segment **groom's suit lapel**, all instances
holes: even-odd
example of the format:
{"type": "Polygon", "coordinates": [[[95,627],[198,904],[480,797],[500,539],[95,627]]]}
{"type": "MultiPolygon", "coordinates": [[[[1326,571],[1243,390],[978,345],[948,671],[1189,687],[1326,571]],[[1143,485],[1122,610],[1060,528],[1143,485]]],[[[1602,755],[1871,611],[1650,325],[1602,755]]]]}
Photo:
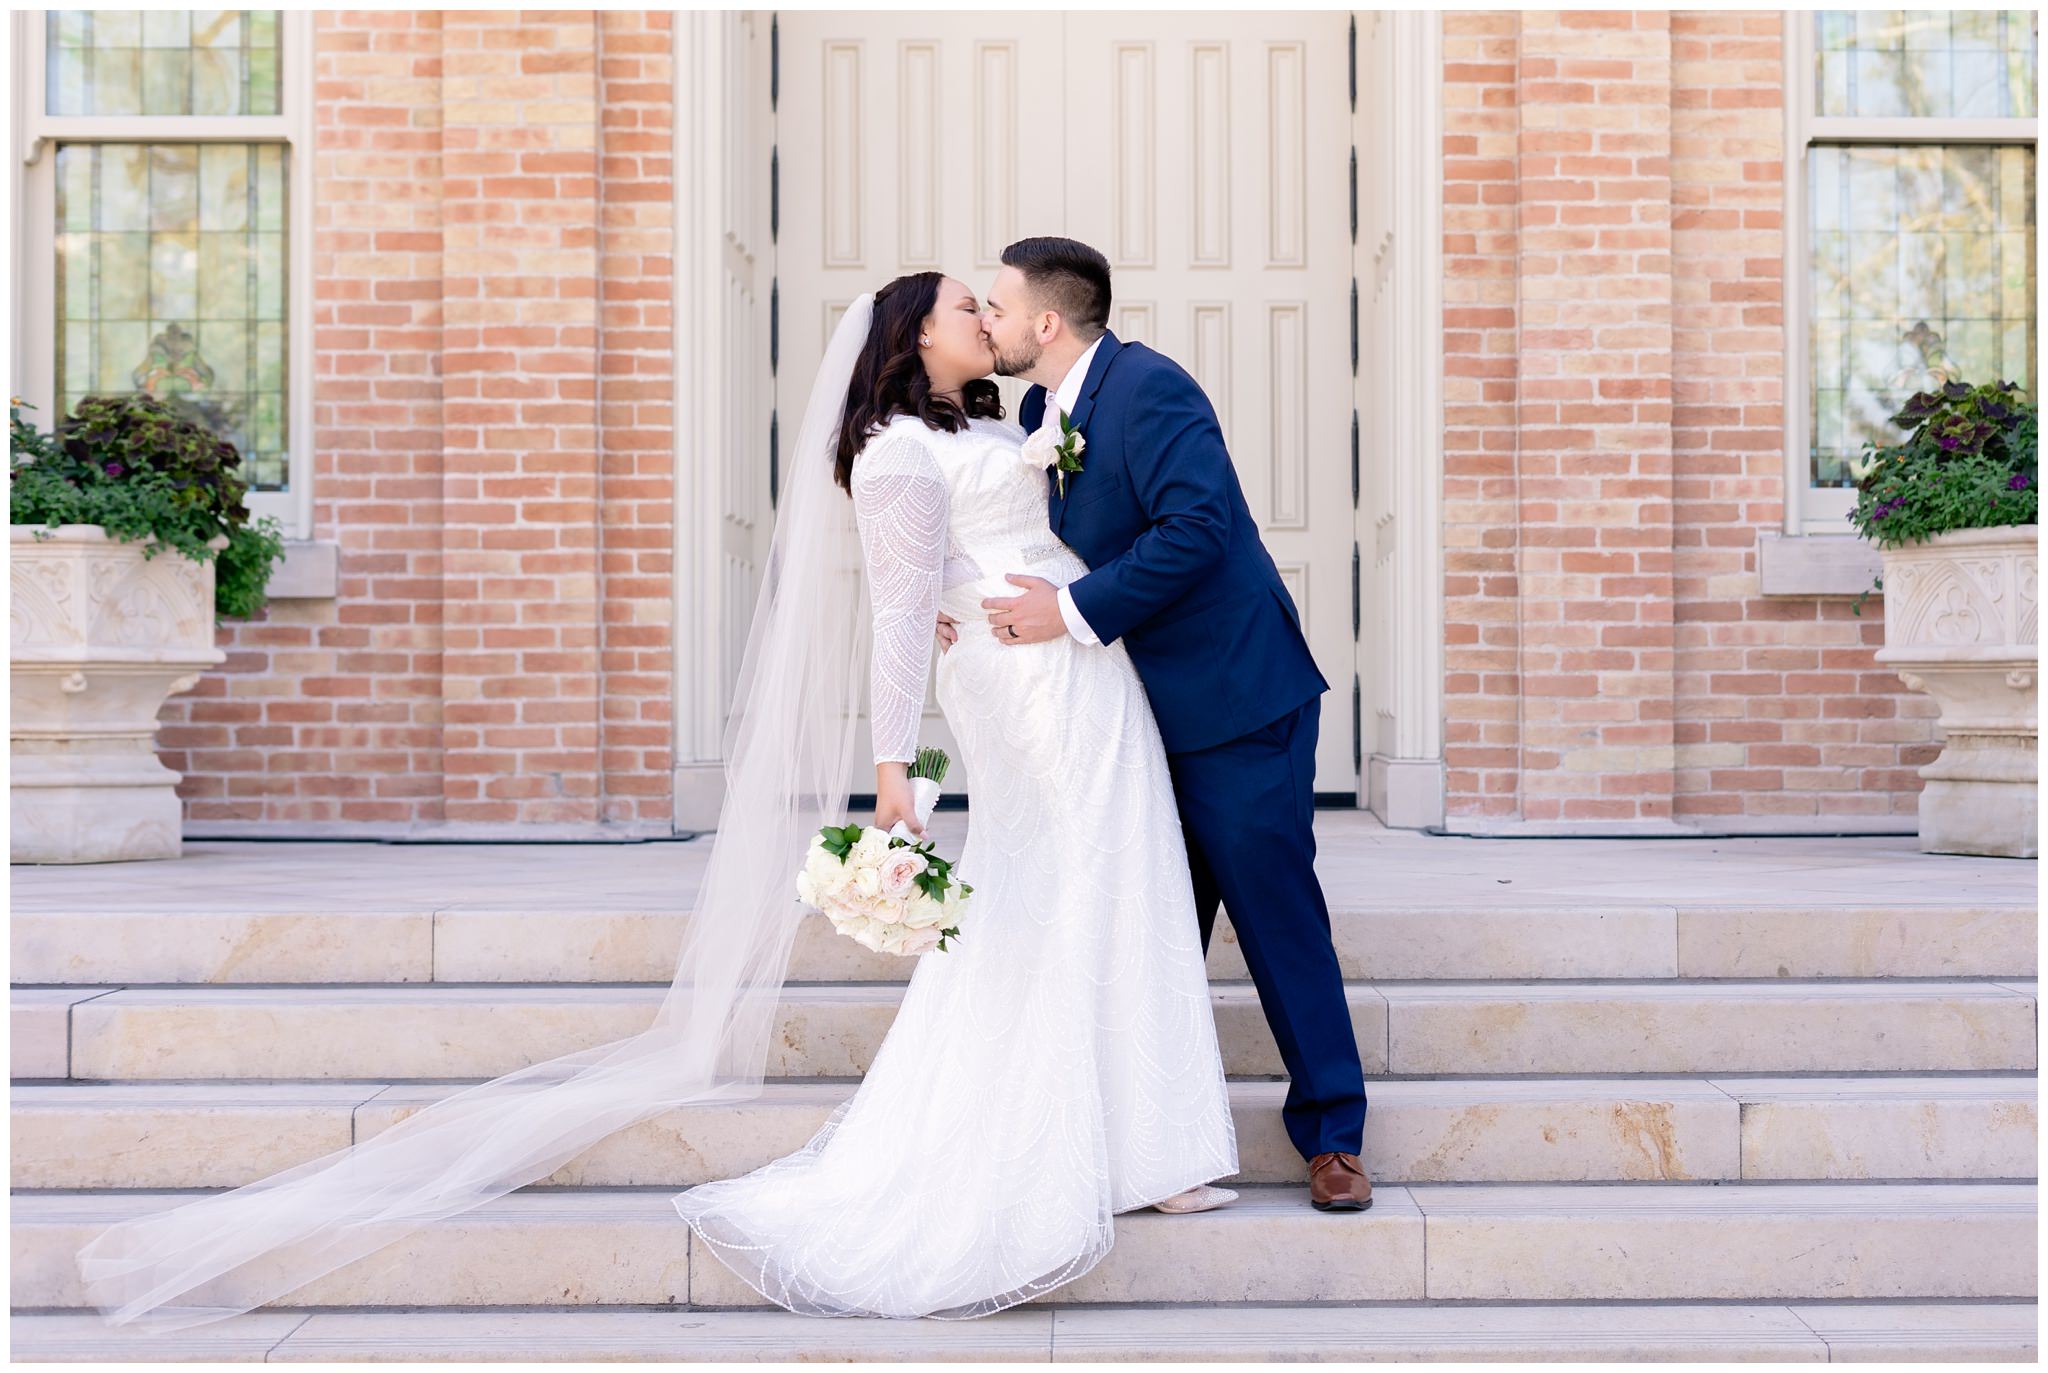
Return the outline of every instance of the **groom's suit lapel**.
{"type": "MultiPolygon", "coordinates": [[[[1086,424],[1095,406],[1097,394],[1112,360],[1126,346],[1112,331],[1106,330],[1092,360],[1069,420],[1086,438],[1086,424]]],[[[1055,533],[1060,532],[1067,500],[1059,493],[1058,484],[1054,480],[1050,506],[1050,523],[1055,533]]],[[[1082,471],[1068,475],[1067,489],[1069,496],[1086,477],[1092,451],[1092,446],[1081,454],[1082,471]]],[[[1049,390],[1044,401],[1047,406],[1057,404],[1056,399],[1049,390]]]]}

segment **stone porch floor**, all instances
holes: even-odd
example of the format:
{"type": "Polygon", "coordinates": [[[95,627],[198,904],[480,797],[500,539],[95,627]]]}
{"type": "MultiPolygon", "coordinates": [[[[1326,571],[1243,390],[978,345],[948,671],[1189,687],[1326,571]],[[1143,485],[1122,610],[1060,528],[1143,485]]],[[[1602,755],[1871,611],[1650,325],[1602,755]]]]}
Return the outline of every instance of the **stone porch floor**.
{"type": "MultiPolygon", "coordinates": [[[[1840,838],[1500,839],[1437,836],[1385,828],[1365,812],[1327,811],[1318,813],[1319,871],[1334,904],[1401,909],[1548,906],[2034,907],[2038,900],[2037,867],[2033,861],[1923,854],[1912,836],[1840,838]]],[[[465,911],[571,909],[582,911],[689,909],[712,841],[704,836],[688,840],[621,844],[188,841],[182,859],[89,865],[12,866],[11,909],[18,913],[254,913],[382,911],[422,908],[465,911]]],[[[931,831],[945,853],[958,853],[968,816],[950,811],[936,815],[931,831]]]]}

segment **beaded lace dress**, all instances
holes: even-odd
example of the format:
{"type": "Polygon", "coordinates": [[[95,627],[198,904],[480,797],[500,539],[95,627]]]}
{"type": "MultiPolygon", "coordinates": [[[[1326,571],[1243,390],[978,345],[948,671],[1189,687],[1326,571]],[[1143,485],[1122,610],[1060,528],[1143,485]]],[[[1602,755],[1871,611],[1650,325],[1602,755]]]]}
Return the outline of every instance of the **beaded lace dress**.
{"type": "Polygon", "coordinates": [[[1048,476],[1022,459],[1023,431],[1009,422],[979,419],[951,434],[901,415],[871,439],[854,464],[853,494],[872,602],[871,710],[875,760],[913,758],[941,609],[960,622],[960,640],[937,658],[936,694],[973,785],[968,828],[956,873],[975,887],[957,943],[919,957],[892,1025],[860,1085],[804,1146],[745,1175],[703,1184],[675,1197],[676,1208],[714,1254],[771,1301],[804,1315],[973,1318],[1040,1296],[1087,1273],[1112,1247],[1115,1216],[1237,1172],[1238,1156],[1178,814],[1163,746],[1140,681],[1121,642],[1089,648],[1068,637],[1007,647],[990,634],[981,599],[1018,593],[1003,574],[1024,571],[1061,585],[1089,570],[1047,524],[1048,476]]]}

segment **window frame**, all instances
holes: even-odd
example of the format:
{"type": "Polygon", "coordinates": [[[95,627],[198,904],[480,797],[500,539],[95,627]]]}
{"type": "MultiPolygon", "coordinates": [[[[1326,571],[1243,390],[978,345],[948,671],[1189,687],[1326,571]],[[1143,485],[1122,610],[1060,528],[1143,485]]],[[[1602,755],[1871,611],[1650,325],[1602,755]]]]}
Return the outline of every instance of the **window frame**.
{"type": "Polygon", "coordinates": [[[1815,534],[1856,536],[1846,517],[1856,501],[1853,488],[1819,488],[1810,485],[1811,293],[1807,154],[1815,143],[1908,144],[2023,144],[2035,147],[2038,165],[2038,117],[2002,118],[1819,116],[1816,111],[1817,10],[1782,11],[1785,139],[1783,165],[1783,264],[1785,312],[1783,532],[1792,536],[1815,534]]]}
{"type": "Polygon", "coordinates": [[[16,217],[12,268],[15,296],[12,392],[38,408],[29,417],[45,430],[57,420],[54,372],[55,191],[54,148],[58,142],[195,142],[274,143],[289,148],[287,231],[287,429],[290,459],[286,491],[249,491],[246,501],[252,516],[274,515],[288,540],[311,540],[313,533],[313,198],[313,12],[301,10],[280,11],[280,114],[272,116],[65,116],[46,113],[47,10],[13,12],[16,154],[14,165],[16,217]]]}

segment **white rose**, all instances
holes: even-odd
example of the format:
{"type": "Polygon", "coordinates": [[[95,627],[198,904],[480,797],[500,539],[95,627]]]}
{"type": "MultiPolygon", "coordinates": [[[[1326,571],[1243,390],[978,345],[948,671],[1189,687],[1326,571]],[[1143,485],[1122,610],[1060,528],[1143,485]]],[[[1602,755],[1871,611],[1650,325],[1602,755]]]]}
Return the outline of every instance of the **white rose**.
{"type": "Polygon", "coordinates": [[[807,906],[817,907],[819,894],[815,881],[808,870],[801,870],[796,876],[796,887],[798,899],[807,906]]]}
{"type": "Polygon", "coordinates": [[[902,918],[905,923],[915,928],[922,928],[946,924],[947,911],[943,905],[920,891],[915,898],[908,903],[902,918]]]}
{"type": "Polygon", "coordinates": [[[861,897],[871,899],[879,897],[882,891],[882,881],[880,871],[874,866],[863,865],[857,868],[854,873],[852,887],[861,897]]]}
{"type": "Polygon", "coordinates": [[[889,850],[889,837],[885,831],[871,825],[865,828],[861,836],[852,847],[848,858],[853,864],[877,865],[889,850]]]}
{"type": "Polygon", "coordinates": [[[855,873],[853,866],[828,853],[812,872],[813,882],[822,895],[837,899],[850,889],[855,873]]]}
{"type": "Polygon", "coordinates": [[[1078,457],[1085,453],[1086,444],[1084,435],[1076,429],[1072,436],[1072,444],[1074,456],[1078,457]]]}

